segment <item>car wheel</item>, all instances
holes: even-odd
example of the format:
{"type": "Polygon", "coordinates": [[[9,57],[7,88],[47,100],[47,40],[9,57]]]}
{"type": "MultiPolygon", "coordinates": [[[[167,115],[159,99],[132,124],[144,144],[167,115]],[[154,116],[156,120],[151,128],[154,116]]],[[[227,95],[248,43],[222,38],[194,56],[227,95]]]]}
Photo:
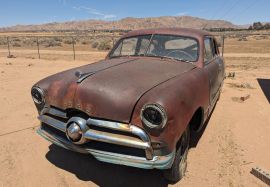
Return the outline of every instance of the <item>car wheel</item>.
{"type": "Polygon", "coordinates": [[[171,168],[163,171],[164,177],[171,183],[175,183],[181,180],[184,176],[186,171],[187,165],[187,157],[189,146],[190,134],[189,127],[187,127],[187,128],[181,137],[178,148],[177,147],[175,158],[171,168]]]}

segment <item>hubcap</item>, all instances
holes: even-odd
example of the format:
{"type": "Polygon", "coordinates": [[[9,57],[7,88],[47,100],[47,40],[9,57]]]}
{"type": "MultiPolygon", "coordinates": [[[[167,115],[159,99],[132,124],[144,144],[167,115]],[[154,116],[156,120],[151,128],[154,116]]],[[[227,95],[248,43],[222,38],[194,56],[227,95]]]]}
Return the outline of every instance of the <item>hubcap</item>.
{"type": "Polygon", "coordinates": [[[186,162],[188,150],[188,137],[186,133],[185,133],[182,138],[181,142],[181,146],[178,148],[181,149],[181,159],[179,165],[179,171],[181,174],[183,176],[186,170],[187,166],[187,162],[186,162]]]}

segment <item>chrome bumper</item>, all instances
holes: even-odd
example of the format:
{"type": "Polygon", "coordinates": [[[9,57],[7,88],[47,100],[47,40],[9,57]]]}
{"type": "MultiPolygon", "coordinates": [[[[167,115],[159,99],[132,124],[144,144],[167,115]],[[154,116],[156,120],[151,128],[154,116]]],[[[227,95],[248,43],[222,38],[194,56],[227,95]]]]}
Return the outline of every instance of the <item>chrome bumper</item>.
{"type": "Polygon", "coordinates": [[[46,139],[51,142],[57,145],[67,149],[82,153],[89,153],[93,155],[96,159],[101,161],[110,163],[130,166],[147,169],[166,169],[170,168],[174,159],[175,152],[170,153],[169,155],[161,156],[157,156],[153,155],[153,150],[151,146],[151,142],[147,134],[141,129],[135,126],[126,124],[108,121],[100,120],[89,118],[87,120],[77,117],[73,117],[66,122],[57,119],[50,116],[46,115],[46,113],[60,117],[65,118],[65,115],[60,113],[60,111],[55,112],[55,108],[54,110],[47,110],[41,114],[38,118],[41,122],[52,127],[57,130],[66,133],[66,129],[68,125],[71,121],[75,121],[78,123],[84,124],[88,127],[83,134],[83,138],[87,141],[92,141],[90,140],[101,142],[129,147],[131,147],[145,150],[145,157],[134,156],[99,150],[89,148],[75,144],[68,139],[51,132],[45,130],[40,127],[37,132],[39,134],[46,139]],[[127,134],[120,134],[108,132],[100,130],[93,129],[90,127],[96,127],[113,130],[115,132],[123,132],[127,134]],[[134,135],[129,137],[129,134],[134,135]]]}
{"type": "Polygon", "coordinates": [[[170,153],[169,155],[163,156],[154,156],[152,160],[148,160],[145,158],[135,156],[131,156],[120,154],[110,152],[95,150],[93,149],[81,148],[64,139],[63,138],[54,136],[39,128],[37,131],[37,133],[47,140],[57,145],[66,149],[81,153],[85,153],[93,155],[96,159],[100,161],[114,164],[123,165],[140,168],[147,169],[166,169],[170,168],[174,159],[175,153],[175,152],[170,153]]]}

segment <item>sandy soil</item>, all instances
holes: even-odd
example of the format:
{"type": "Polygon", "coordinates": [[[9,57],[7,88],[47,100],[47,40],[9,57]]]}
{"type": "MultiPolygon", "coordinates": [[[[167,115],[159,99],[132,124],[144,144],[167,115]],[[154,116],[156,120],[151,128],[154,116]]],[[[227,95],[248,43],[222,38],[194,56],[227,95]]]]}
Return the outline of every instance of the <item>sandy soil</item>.
{"type": "MultiPolygon", "coordinates": [[[[0,135],[0,186],[132,186],[168,186],[159,170],[144,170],[122,166],[108,164],[99,162],[87,155],[77,154],[52,145],[37,135],[35,131],[39,123],[36,118],[37,114],[30,95],[30,88],[34,83],[42,78],[62,70],[92,62],[105,56],[104,52],[97,52],[86,55],[91,55],[90,61],[43,60],[24,58],[8,59],[0,56],[0,118],[1,122],[0,135]]],[[[235,78],[226,78],[221,97],[204,131],[195,137],[188,155],[188,170],[184,179],[174,186],[266,186],[265,184],[249,173],[252,167],[259,166],[270,171],[270,105],[259,84],[257,79],[267,79],[270,83],[270,61],[269,54],[260,54],[243,56],[242,52],[238,53],[231,53],[226,55],[227,72],[235,72],[235,78]],[[250,94],[250,98],[243,102],[239,98],[250,94]]]]}

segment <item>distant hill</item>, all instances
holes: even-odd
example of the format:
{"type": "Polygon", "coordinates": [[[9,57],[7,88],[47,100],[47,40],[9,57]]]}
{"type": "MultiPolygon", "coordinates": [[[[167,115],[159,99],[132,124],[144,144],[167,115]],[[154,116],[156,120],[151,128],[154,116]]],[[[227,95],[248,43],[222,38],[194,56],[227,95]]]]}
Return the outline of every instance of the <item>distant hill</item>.
{"type": "Polygon", "coordinates": [[[48,31],[83,30],[106,30],[117,29],[128,30],[148,28],[169,27],[182,27],[202,29],[203,28],[242,28],[241,26],[235,25],[230,22],[222,20],[208,20],[196,17],[186,16],[162,16],[164,17],[141,18],[134,18],[130,17],[122,19],[118,21],[91,20],[75,21],[58,23],[58,22],[42,24],[38,25],[18,25],[4,28],[0,28],[0,31],[48,31]]]}

